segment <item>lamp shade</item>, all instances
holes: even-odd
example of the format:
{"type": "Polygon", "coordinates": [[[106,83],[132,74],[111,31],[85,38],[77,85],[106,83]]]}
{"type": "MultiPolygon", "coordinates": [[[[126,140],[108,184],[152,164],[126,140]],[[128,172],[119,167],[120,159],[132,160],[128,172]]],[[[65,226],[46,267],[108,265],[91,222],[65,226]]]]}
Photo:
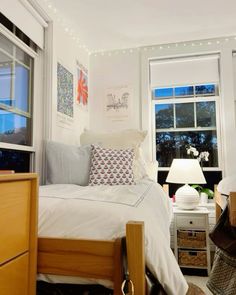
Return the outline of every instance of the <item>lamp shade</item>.
{"type": "Polygon", "coordinates": [[[202,184],[206,183],[206,181],[199,163],[197,159],[174,159],[172,163],[167,177],[166,182],[172,183],[185,184],[202,184]]]}

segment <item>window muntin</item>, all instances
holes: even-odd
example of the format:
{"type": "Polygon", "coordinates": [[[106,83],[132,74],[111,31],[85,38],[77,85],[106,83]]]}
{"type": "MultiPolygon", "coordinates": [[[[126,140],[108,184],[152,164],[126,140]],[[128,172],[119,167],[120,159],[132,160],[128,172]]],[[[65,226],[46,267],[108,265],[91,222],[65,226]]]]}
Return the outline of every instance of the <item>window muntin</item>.
{"type": "Polygon", "coordinates": [[[33,64],[33,58],[12,43],[11,44],[12,50],[6,51],[6,43],[9,48],[9,41],[4,37],[0,39],[0,121],[1,125],[0,130],[0,141],[3,142],[28,146],[32,145],[32,138],[31,134],[32,126],[32,118],[31,99],[33,64]],[[12,54],[8,53],[12,51],[12,54]]]}
{"type": "MultiPolygon", "coordinates": [[[[155,141],[156,158],[159,162],[159,167],[169,167],[173,159],[177,157],[183,158],[187,156],[186,151],[186,145],[190,144],[194,146],[200,151],[208,151],[210,154],[210,158],[209,162],[205,163],[204,167],[219,167],[218,154],[218,147],[216,121],[216,106],[218,90],[217,84],[210,83],[206,84],[196,85],[189,86],[189,85],[170,87],[167,89],[173,89],[173,97],[165,98],[165,102],[160,98],[154,97],[153,101],[155,108],[155,128],[156,143],[155,141]],[[176,92],[180,96],[176,96],[176,92]]],[[[154,89],[152,93],[161,94],[154,89]]],[[[165,89],[164,87],[160,87],[161,89],[165,89]]]]}

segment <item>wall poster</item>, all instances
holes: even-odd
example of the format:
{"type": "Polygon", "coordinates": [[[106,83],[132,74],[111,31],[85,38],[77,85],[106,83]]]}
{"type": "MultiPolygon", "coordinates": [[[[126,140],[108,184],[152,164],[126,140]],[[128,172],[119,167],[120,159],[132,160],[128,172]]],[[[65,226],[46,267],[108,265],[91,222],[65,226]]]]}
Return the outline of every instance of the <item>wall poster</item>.
{"type": "Polygon", "coordinates": [[[133,89],[129,86],[122,86],[120,87],[109,88],[106,90],[105,97],[105,104],[104,108],[105,116],[109,117],[111,120],[116,121],[124,121],[129,119],[131,115],[131,105],[133,97],[133,89]]]}
{"type": "Polygon", "coordinates": [[[69,71],[62,65],[58,62],[57,65],[57,123],[60,127],[69,128],[71,127],[74,121],[74,107],[73,86],[73,74],[69,71]]]}
{"type": "Polygon", "coordinates": [[[86,68],[81,64],[77,61],[77,92],[76,101],[79,106],[86,108],[87,111],[88,107],[88,72],[86,68]]]}

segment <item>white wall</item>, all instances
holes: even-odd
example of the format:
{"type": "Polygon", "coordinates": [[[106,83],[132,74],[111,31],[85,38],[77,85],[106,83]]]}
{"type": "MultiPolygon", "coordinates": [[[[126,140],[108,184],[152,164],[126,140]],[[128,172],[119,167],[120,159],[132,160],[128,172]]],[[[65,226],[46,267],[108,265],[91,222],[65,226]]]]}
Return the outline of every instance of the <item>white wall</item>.
{"type": "Polygon", "coordinates": [[[117,55],[107,56],[109,55],[101,55],[97,56],[91,55],[90,60],[89,75],[89,86],[90,106],[89,110],[90,114],[90,125],[91,129],[104,131],[119,130],[130,128],[140,128],[140,72],[139,61],[140,57],[138,52],[127,54],[121,53],[117,55]],[[104,98],[106,90],[111,87],[121,87],[124,86],[130,86],[133,90],[132,112],[128,121],[114,121],[104,116],[104,98]]]}
{"type": "Polygon", "coordinates": [[[98,53],[90,56],[90,92],[91,96],[90,105],[90,123],[91,129],[95,129],[101,131],[105,131],[129,128],[141,128],[148,131],[148,136],[145,143],[145,157],[152,158],[152,145],[151,102],[149,83],[149,60],[164,57],[171,57],[215,53],[220,53],[221,58],[220,65],[221,89],[221,134],[220,138],[222,142],[222,158],[221,165],[224,175],[229,175],[236,172],[236,134],[234,104],[235,97],[234,90],[233,68],[232,53],[236,48],[236,40],[219,39],[204,41],[192,44],[192,42],[177,45],[155,46],[131,50],[112,52],[98,53]],[[135,94],[134,98],[133,117],[136,120],[131,119],[125,124],[114,124],[107,119],[103,117],[103,111],[102,107],[104,98],[105,89],[110,87],[117,86],[124,83],[128,85],[133,85],[135,94]]]}
{"type": "Polygon", "coordinates": [[[75,103],[76,97],[77,77],[77,73],[76,60],[78,60],[82,65],[88,69],[89,61],[89,57],[86,51],[79,49],[74,40],[64,31],[62,27],[54,23],[52,33],[53,40],[52,47],[52,84],[51,88],[52,92],[51,119],[50,126],[47,127],[51,128],[49,134],[49,138],[53,140],[70,144],[80,144],[80,135],[85,128],[89,128],[89,113],[88,108],[82,107],[75,103]],[[58,62],[64,66],[68,70],[73,74],[74,86],[74,122],[70,128],[66,128],[58,126],[57,121],[57,64],[58,62]]]}
{"type": "Polygon", "coordinates": [[[89,63],[89,55],[83,48],[79,48],[77,44],[61,24],[57,22],[57,16],[48,7],[46,3],[37,7],[49,24],[45,32],[45,45],[37,70],[37,77],[43,81],[38,83],[36,107],[35,117],[37,117],[35,130],[37,135],[35,139],[36,157],[36,170],[39,174],[41,179],[42,184],[45,180],[45,174],[46,170],[45,163],[44,140],[48,139],[73,145],[80,145],[80,134],[83,132],[84,128],[89,128],[89,109],[76,104],[77,70],[76,60],[78,62],[88,69],[89,63]],[[72,125],[66,128],[58,125],[57,112],[57,64],[58,62],[73,74],[74,117],[72,125]]]}

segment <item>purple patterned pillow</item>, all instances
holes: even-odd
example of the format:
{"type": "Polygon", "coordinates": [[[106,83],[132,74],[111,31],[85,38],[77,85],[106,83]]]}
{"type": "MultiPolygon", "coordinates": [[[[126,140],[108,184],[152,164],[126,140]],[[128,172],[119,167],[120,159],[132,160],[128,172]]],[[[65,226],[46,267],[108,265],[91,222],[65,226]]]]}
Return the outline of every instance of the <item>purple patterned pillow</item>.
{"type": "Polygon", "coordinates": [[[134,180],[133,169],[134,149],[121,149],[121,150],[106,148],[101,147],[92,145],[91,156],[91,167],[90,172],[89,185],[93,186],[96,185],[128,185],[135,184],[134,180]]]}

